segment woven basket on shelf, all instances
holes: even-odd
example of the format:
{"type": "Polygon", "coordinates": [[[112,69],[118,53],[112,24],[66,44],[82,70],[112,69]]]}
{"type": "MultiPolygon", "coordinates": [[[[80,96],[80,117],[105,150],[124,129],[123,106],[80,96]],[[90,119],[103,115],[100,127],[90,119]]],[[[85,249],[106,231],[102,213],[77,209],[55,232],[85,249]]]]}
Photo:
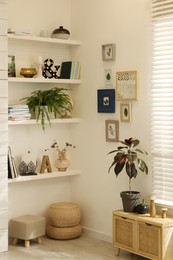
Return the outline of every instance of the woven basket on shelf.
{"type": "Polygon", "coordinates": [[[46,228],[46,233],[48,236],[49,237],[55,239],[60,239],[65,240],[75,238],[80,236],[82,232],[82,230],[81,225],[77,225],[72,227],[56,227],[49,225],[46,228]]]}
{"type": "Polygon", "coordinates": [[[60,203],[55,203],[51,204],[48,210],[47,216],[49,224],[52,226],[57,227],[72,227],[77,225],[80,223],[81,215],[81,211],[79,205],[75,203],[69,202],[58,202],[60,203]]]}

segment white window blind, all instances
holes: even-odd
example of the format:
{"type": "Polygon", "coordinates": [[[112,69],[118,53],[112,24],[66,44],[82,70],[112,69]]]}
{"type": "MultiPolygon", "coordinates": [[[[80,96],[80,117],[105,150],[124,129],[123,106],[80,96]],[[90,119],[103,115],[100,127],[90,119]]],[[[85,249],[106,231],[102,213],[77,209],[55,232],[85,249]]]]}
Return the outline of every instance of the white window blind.
{"type": "Polygon", "coordinates": [[[152,16],[153,42],[152,59],[152,90],[151,133],[152,160],[153,180],[153,192],[159,201],[168,204],[173,204],[173,0],[152,0],[152,16]]]}

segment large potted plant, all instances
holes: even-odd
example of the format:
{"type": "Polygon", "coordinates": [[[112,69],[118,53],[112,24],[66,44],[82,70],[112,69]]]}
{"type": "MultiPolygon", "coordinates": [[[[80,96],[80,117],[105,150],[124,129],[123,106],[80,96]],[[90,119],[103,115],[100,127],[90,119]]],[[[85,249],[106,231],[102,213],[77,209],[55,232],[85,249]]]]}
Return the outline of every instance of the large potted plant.
{"type": "Polygon", "coordinates": [[[130,138],[119,142],[123,145],[122,146],[118,146],[116,150],[112,150],[107,154],[115,154],[113,161],[110,167],[109,168],[108,172],[110,172],[111,168],[114,167],[114,172],[117,177],[121,172],[125,171],[129,179],[129,187],[128,191],[124,191],[120,193],[120,195],[122,199],[124,211],[128,212],[132,212],[135,211],[135,207],[137,206],[140,196],[140,192],[136,191],[132,191],[132,186],[131,184],[132,178],[136,178],[138,174],[138,170],[139,170],[147,174],[148,174],[148,168],[145,162],[140,158],[139,159],[139,154],[143,154],[147,155],[147,152],[137,148],[137,147],[140,143],[141,142],[137,139],[130,138]]]}
{"type": "Polygon", "coordinates": [[[49,123],[50,126],[51,124],[51,117],[57,118],[58,114],[61,118],[64,115],[62,114],[67,112],[67,111],[71,112],[72,108],[72,101],[69,95],[63,92],[67,89],[61,88],[55,88],[57,87],[47,90],[39,90],[32,92],[30,96],[22,98],[21,100],[25,100],[27,105],[28,105],[30,111],[32,112],[32,111],[36,112],[37,109],[36,117],[37,121],[40,119],[43,130],[45,130],[45,125],[46,119],[49,123]]]}

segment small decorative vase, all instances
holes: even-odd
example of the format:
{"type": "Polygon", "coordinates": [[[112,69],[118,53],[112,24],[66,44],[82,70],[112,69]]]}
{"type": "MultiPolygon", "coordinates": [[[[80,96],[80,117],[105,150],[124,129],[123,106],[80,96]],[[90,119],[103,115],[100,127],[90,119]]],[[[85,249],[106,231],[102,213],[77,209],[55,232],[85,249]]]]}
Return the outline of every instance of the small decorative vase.
{"type": "Polygon", "coordinates": [[[66,158],[66,151],[59,151],[59,156],[57,160],[55,162],[55,166],[58,170],[59,171],[66,171],[70,164],[69,160],[67,159],[66,158]]]}
{"type": "Polygon", "coordinates": [[[51,37],[53,38],[64,39],[68,39],[70,37],[70,33],[69,30],[68,30],[64,28],[62,27],[64,26],[59,26],[59,28],[54,30],[52,33],[51,37]]]}

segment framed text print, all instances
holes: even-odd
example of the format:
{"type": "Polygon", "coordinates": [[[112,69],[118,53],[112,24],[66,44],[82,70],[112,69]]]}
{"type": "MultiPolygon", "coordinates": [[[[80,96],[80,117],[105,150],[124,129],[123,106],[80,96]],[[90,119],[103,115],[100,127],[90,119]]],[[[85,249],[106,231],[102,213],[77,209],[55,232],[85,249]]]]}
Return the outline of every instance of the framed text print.
{"type": "Polygon", "coordinates": [[[119,100],[137,100],[137,71],[124,71],[120,72],[116,72],[116,99],[119,100]]]}
{"type": "Polygon", "coordinates": [[[97,90],[98,106],[98,113],[114,113],[115,111],[115,89],[99,89],[97,90]]]}

